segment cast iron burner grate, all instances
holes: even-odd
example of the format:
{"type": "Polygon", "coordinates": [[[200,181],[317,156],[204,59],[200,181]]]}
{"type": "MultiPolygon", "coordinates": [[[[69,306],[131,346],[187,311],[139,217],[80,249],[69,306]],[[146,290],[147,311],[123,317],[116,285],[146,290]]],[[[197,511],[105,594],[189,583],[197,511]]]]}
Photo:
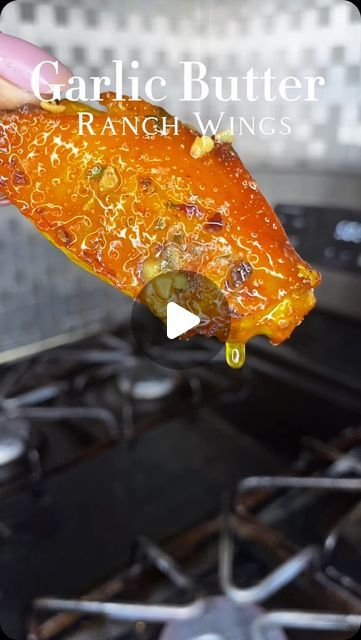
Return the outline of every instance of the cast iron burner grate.
{"type": "Polygon", "coordinates": [[[355,460],[352,454],[340,452],[336,467],[334,462],[327,469],[328,475],[303,477],[263,476],[246,478],[240,481],[235,502],[236,512],[204,524],[173,541],[166,552],[145,538],[140,540],[142,555],[126,573],[79,599],[44,597],[36,599],[29,625],[28,639],[47,640],[55,637],[92,637],[132,637],[131,631],[148,638],[157,637],[164,640],[286,640],[290,630],[328,632],[327,638],[352,638],[361,626],[361,601],[339,581],[327,576],[330,542],[335,545],[335,538],[346,516],[342,516],[320,545],[311,544],[300,549],[280,532],[267,524],[270,510],[280,500],[302,498],[304,502],[321,494],[327,494],[329,499],[337,495],[358,497],[361,492],[361,478],[352,476],[355,460]],[[234,574],[234,543],[241,548],[251,540],[257,544],[259,557],[266,552],[273,554],[273,568],[253,586],[237,586],[234,574]],[[151,589],[146,602],[133,601],[144,591],[144,578],[155,567],[168,578],[173,588],[154,590],[154,575],[151,589]],[[208,552],[211,540],[218,548],[217,587],[210,579],[214,557],[208,552]],[[313,604],[309,609],[288,605],[299,601],[313,604]],[[348,477],[337,477],[339,469],[349,472],[348,477]],[[287,603],[282,607],[273,608],[273,602],[287,603]],[[44,619],[44,612],[58,612],[44,619]],[[117,600],[125,594],[127,602],[117,600]],[[175,595],[174,605],[167,603],[175,595]],[[302,596],[297,600],[295,590],[302,596]],[[121,626],[108,627],[109,623],[121,626]]]}
{"type": "MultiPolygon", "coordinates": [[[[60,349],[6,370],[0,381],[0,411],[4,425],[17,423],[27,448],[25,482],[14,475],[0,489],[0,496],[14,497],[14,510],[10,515],[3,500],[5,527],[2,532],[4,571],[8,568],[7,558],[16,558],[22,540],[35,541],[39,559],[43,559],[43,539],[31,524],[43,506],[45,520],[51,510],[58,516],[47,562],[54,560],[55,579],[45,581],[47,567],[39,567],[38,583],[50,586],[25,590],[10,613],[32,609],[28,624],[28,640],[81,640],[176,639],[306,640],[312,630],[312,640],[340,640],[355,634],[360,623],[361,605],[359,540],[361,475],[361,429],[353,429],[327,444],[313,438],[304,439],[307,450],[292,468],[277,457],[277,465],[264,457],[266,429],[262,429],[262,446],[246,435],[247,419],[236,428],[218,420],[217,403],[224,398],[223,410],[235,392],[237,409],[249,397],[253,413],[259,397],[252,395],[253,370],[246,368],[235,377],[216,366],[197,369],[196,373],[165,380],[152,364],[146,363],[118,335],[106,335],[74,347],[60,349]],[[117,564],[117,550],[97,563],[92,553],[107,539],[117,548],[118,538],[108,535],[116,516],[121,562],[128,558],[129,545],[140,530],[162,541],[217,512],[221,491],[232,486],[239,473],[246,476],[254,470],[293,469],[294,477],[260,476],[241,480],[228,515],[202,523],[171,540],[163,549],[143,537],[133,564],[128,569],[89,592],[86,585],[99,583],[117,564]],[[19,484],[27,491],[28,509],[18,527],[19,484]],[[83,593],[79,598],[36,597],[52,591],[54,583],[62,594],[83,593]],[[84,546],[88,551],[70,581],[63,578],[81,554],[84,546]],[[213,412],[203,410],[206,398],[217,398],[213,412]],[[86,546],[87,527],[95,527],[94,542],[86,546]],[[133,471],[131,490],[119,491],[133,471]],[[191,492],[196,481],[202,486],[192,503],[191,492]],[[99,491],[94,480],[97,473],[105,480],[99,491]],[[80,487],[73,502],[67,491],[80,487]],[[78,525],[67,527],[69,512],[78,525]],[[62,545],[62,533],[68,534],[69,547],[62,545]],[[189,425],[186,409],[192,412],[194,424],[189,425]],[[173,522],[181,504],[180,524],[173,522]],[[110,492],[111,496],[106,509],[100,510],[110,492]],[[173,458],[179,466],[173,478],[173,458]],[[78,516],[78,500],[83,506],[82,515],[78,516]],[[93,502],[105,519],[98,517],[93,502]],[[130,525],[122,542],[120,535],[130,525]],[[203,506],[212,492],[212,501],[203,506]],[[143,517],[150,503],[150,514],[143,517]],[[171,420],[179,412],[179,421],[171,420]]],[[[12,597],[31,581],[33,566],[24,555],[11,571],[4,580],[9,582],[4,607],[12,608],[12,597]]],[[[295,436],[287,461],[299,447],[299,439],[295,436]]],[[[282,399],[286,396],[283,387],[278,390],[282,399]]]]}
{"type": "MultiPolygon", "coordinates": [[[[33,359],[16,363],[4,369],[0,378],[0,496],[11,495],[51,474],[79,464],[120,442],[132,440],[161,422],[185,411],[185,407],[196,409],[209,396],[218,397],[235,387],[235,381],[213,367],[200,368],[196,373],[169,372],[140,356],[125,340],[114,334],[105,334],[74,346],[55,349],[33,359]],[[15,426],[21,424],[30,433],[25,437],[9,440],[8,431],[14,432],[15,426]]],[[[250,391],[243,375],[242,394],[238,393],[239,400],[250,391]]]]}

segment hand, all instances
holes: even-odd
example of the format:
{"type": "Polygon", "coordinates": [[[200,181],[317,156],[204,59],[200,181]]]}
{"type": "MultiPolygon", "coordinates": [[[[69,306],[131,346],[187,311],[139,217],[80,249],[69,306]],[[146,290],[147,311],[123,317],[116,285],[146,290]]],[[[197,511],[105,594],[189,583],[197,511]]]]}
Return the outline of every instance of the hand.
{"type": "MultiPolygon", "coordinates": [[[[39,101],[32,92],[31,83],[31,75],[36,65],[43,61],[57,61],[55,58],[40,48],[24,40],[0,32],[0,110],[12,110],[24,104],[39,104],[39,101]]],[[[73,74],[66,66],[59,62],[58,75],[52,65],[45,65],[40,75],[40,90],[44,92],[45,99],[50,84],[57,82],[67,84],[68,80],[73,74]]],[[[0,206],[7,206],[10,202],[0,194],[0,206]]]]}

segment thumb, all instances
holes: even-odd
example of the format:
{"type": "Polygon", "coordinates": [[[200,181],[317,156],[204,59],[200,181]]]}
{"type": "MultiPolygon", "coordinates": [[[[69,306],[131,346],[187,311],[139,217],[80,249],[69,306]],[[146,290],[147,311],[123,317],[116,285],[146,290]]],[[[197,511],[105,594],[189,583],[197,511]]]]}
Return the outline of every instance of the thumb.
{"type": "Polygon", "coordinates": [[[32,74],[36,66],[43,62],[57,63],[57,69],[51,64],[43,65],[40,71],[39,84],[40,94],[46,96],[50,91],[50,85],[56,83],[67,85],[72,73],[66,66],[44,50],[29,42],[8,34],[0,33],[0,109],[12,109],[27,103],[39,103],[32,91],[32,74]]]}
{"type": "MultiPolygon", "coordinates": [[[[53,65],[45,65],[40,72],[39,85],[40,90],[45,95],[51,83],[59,82],[67,85],[72,73],[68,68],[42,49],[24,40],[0,32],[0,110],[12,110],[24,104],[39,104],[38,100],[32,92],[31,79],[34,68],[43,61],[58,62],[57,72],[53,65]]],[[[0,193],[0,207],[8,206],[10,203],[8,199],[0,193]]]]}

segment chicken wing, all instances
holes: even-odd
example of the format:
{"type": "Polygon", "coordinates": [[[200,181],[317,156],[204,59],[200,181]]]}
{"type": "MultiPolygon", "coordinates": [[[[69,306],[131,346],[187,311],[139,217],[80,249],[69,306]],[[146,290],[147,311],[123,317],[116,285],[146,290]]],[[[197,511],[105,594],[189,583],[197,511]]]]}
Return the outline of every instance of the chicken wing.
{"type": "Polygon", "coordinates": [[[52,106],[52,113],[32,104],[9,112],[0,112],[0,191],[55,245],[71,259],[133,298],[157,275],[180,270],[202,274],[216,284],[227,298],[231,316],[226,352],[228,363],[238,367],[244,361],[244,345],[256,334],[265,334],[274,344],[284,341],[316,303],[313,290],[320,282],[320,275],[300,258],[290,243],[276,215],[234,150],[226,133],[212,138],[201,136],[191,128],[180,123],[177,132],[170,125],[164,135],[160,131],[161,123],[174,124],[173,118],[163,110],[144,101],[123,100],[117,103],[112,92],[102,96],[107,112],[92,110],[94,136],[88,131],[81,135],[79,129],[79,112],[89,108],[66,100],[52,106]],[[113,125],[153,117],[154,129],[150,134],[140,129],[136,135],[129,126],[116,135],[107,122],[112,118],[113,125]]]}

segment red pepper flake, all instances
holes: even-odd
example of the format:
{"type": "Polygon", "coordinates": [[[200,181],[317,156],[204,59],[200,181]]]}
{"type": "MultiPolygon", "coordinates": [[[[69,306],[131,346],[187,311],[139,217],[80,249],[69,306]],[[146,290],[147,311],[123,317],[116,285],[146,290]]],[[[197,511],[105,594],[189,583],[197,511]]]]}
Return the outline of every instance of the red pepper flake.
{"type": "Polygon", "coordinates": [[[214,232],[220,232],[223,228],[224,225],[222,215],[218,212],[217,211],[214,215],[209,218],[208,219],[204,226],[207,231],[214,232]]]}
{"type": "Polygon", "coordinates": [[[29,103],[26,103],[22,105],[17,108],[20,113],[28,115],[28,114],[36,112],[42,112],[42,110],[40,106],[29,103]]]}
{"type": "Polygon", "coordinates": [[[101,272],[103,270],[103,266],[99,259],[98,258],[97,252],[89,249],[84,249],[81,254],[81,255],[86,262],[92,265],[93,269],[97,272],[101,272]]]}
{"type": "Polygon", "coordinates": [[[49,228],[53,229],[55,228],[59,228],[58,221],[50,220],[50,218],[55,218],[60,216],[62,212],[61,208],[57,206],[50,208],[46,206],[41,206],[33,208],[33,214],[35,217],[44,218],[49,228]]]}
{"type": "Polygon", "coordinates": [[[75,240],[75,237],[73,233],[68,230],[65,226],[61,226],[56,229],[56,235],[60,242],[66,246],[70,246],[75,240]]]}
{"type": "Polygon", "coordinates": [[[154,193],[155,190],[154,187],[152,179],[149,177],[143,177],[139,180],[140,186],[142,191],[149,193],[154,193]]]}
{"type": "Polygon", "coordinates": [[[236,153],[233,148],[231,144],[226,142],[220,142],[222,143],[217,143],[215,146],[215,151],[218,156],[222,161],[226,162],[233,159],[236,155],[236,153]]]}
{"type": "Polygon", "coordinates": [[[230,288],[237,288],[245,283],[251,275],[253,270],[251,264],[244,261],[240,261],[232,266],[230,270],[228,281],[230,288]]]}
{"type": "Polygon", "coordinates": [[[43,217],[48,211],[49,210],[45,207],[36,207],[33,211],[34,215],[41,217],[43,217]]]}
{"type": "Polygon", "coordinates": [[[203,213],[202,209],[195,204],[188,203],[186,204],[181,205],[181,207],[188,216],[192,218],[192,217],[201,218],[203,217],[203,213]]]}
{"type": "Polygon", "coordinates": [[[12,179],[13,184],[18,185],[24,185],[29,183],[29,182],[28,178],[24,172],[19,170],[15,170],[13,174],[12,179]]]}

